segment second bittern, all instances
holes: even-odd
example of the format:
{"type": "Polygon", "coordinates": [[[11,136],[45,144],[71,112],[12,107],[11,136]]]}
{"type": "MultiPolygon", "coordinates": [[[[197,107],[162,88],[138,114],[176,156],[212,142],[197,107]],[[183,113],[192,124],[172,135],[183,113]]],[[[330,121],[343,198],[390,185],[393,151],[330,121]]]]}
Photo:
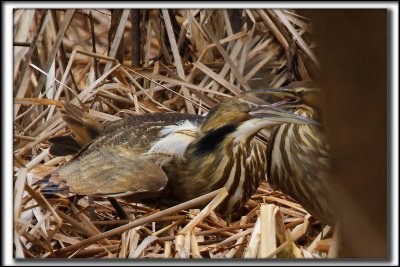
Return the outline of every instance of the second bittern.
{"type": "MultiPolygon", "coordinates": [[[[312,215],[323,223],[327,224],[334,225],[336,221],[336,213],[333,204],[329,180],[331,170],[329,152],[329,148],[321,124],[298,124],[284,123],[275,127],[271,135],[268,150],[268,158],[267,171],[268,181],[274,189],[279,190],[295,199],[312,215]]],[[[277,106],[288,109],[295,114],[320,122],[319,101],[320,90],[311,82],[295,82],[286,87],[275,89],[259,89],[252,92],[257,93],[261,93],[269,95],[273,95],[282,99],[281,101],[276,103],[277,106]]]]}
{"type": "MultiPolygon", "coordinates": [[[[91,144],[83,148],[76,157],[56,170],[52,175],[52,181],[69,188],[71,192],[87,195],[110,195],[120,197],[146,198],[147,196],[156,197],[158,202],[171,205],[192,199],[225,186],[230,194],[218,208],[225,214],[229,214],[244,205],[265,177],[265,167],[267,163],[266,144],[255,136],[261,130],[281,123],[306,124],[315,123],[310,120],[269,106],[252,104],[242,99],[233,98],[216,105],[199,124],[192,120],[187,120],[181,123],[166,126],[159,131],[160,137],[149,145],[131,147],[125,139],[130,137],[124,135],[116,142],[108,142],[101,137],[96,137],[91,144]],[[99,146],[97,140],[103,140],[99,146]]],[[[112,135],[119,135],[117,130],[112,135]]]]}

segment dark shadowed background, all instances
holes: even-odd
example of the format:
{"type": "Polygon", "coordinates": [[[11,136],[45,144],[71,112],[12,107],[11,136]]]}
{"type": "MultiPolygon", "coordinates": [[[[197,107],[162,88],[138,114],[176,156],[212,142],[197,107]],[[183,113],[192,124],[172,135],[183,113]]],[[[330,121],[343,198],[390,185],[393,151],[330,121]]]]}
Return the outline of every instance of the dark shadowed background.
{"type": "Polygon", "coordinates": [[[390,15],[386,9],[374,10],[370,9],[322,10],[304,10],[304,15],[310,18],[313,23],[315,38],[317,45],[316,52],[321,64],[321,73],[318,77],[324,92],[322,107],[322,113],[327,135],[331,148],[334,180],[337,188],[336,200],[341,214],[339,229],[341,244],[338,257],[388,257],[388,236],[387,232],[388,216],[388,138],[388,85],[387,81],[388,73],[388,59],[387,55],[388,43],[387,22],[390,15]]]}

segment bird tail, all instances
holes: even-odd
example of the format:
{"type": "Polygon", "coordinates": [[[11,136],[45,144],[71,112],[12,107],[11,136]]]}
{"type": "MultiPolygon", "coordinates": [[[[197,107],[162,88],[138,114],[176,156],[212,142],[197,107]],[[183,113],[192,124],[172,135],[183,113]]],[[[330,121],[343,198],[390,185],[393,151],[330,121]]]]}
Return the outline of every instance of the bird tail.
{"type": "Polygon", "coordinates": [[[58,182],[60,181],[55,182],[54,180],[51,180],[56,176],[59,174],[55,171],[52,172],[52,173],[46,176],[42,179],[34,183],[33,182],[33,186],[38,185],[41,187],[41,193],[46,195],[60,193],[68,193],[69,189],[67,185],[62,181],[58,182]]]}

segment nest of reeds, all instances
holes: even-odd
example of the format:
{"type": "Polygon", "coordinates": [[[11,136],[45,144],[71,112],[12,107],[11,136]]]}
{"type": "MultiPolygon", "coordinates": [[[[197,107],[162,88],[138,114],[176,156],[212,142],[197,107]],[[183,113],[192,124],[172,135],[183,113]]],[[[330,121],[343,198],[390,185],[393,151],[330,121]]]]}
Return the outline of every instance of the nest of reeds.
{"type": "Polygon", "coordinates": [[[200,198],[210,203],[203,209],[193,209],[196,199],[162,211],[153,209],[139,203],[118,202],[130,216],[129,220],[120,219],[108,199],[99,197],[90,202],[86,196],[78,200],[74,195],[58,194],[51,197],[45,196],[33,184],[71,158],[49,156],[49,138],[54,135],[68,132],[58,110],[63,99],[88,106],[90,114],[102,121],[110,121],[134,114],[172,111],[201,114],[223,99],[254,88],[278,87],[293,81],[311,79],[318,63],[314,55],[310,21],[295,10],[215,10],[207,9],[185,10],[39,10],[14,10],[14,237],[15,258],[274,258],[325,258],[336,253],[332,241],[332,229],[317,222],[295,201],[277,191],[272,190],[265,180],[247,203],[240,219],[230,221],[213,211],[223,199],[223,189],[200,198]]]}

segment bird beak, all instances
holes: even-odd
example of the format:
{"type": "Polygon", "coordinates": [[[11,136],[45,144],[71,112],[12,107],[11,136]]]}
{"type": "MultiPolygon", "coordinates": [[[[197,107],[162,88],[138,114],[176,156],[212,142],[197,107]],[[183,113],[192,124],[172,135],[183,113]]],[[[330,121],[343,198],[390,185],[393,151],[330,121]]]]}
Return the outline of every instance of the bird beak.
{"type": "Polygon", "coordinates": [[[249,115],[254,118],[264,118],[272,122],[283,123],[306,124],[319,125],[319,123],[309,118],[294,114],[290,112],[285,110],[269,104],[257,105],[253,104],[254,110],[250,111],[249,115]]]}

